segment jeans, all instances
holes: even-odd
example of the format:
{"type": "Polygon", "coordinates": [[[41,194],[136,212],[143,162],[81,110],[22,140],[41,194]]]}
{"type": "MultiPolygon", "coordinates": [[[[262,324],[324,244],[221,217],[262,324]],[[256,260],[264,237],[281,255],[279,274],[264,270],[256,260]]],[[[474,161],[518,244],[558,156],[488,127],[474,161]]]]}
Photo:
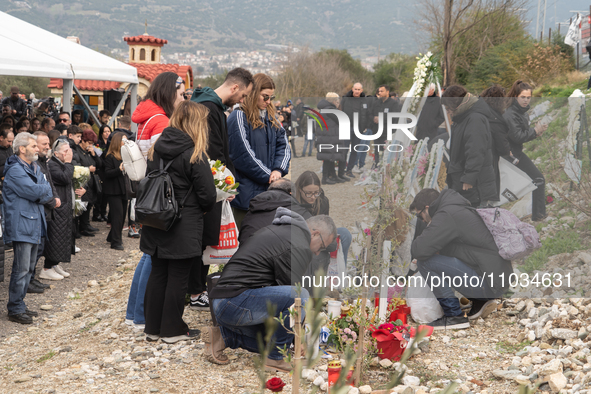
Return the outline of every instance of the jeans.
{"type": "Polygon", "coordinates": [[[341,227],[337,229],[337,233],[340,238],[343,252],[344,256],[345,264],[346,266],[347,262],[348,251],[350,247],[352,240],[352,236],[349,230],[345,228],[341,227]]]}
{"type": "Polygon", "coordinates": [[[136,324],[145,324],[144,305],[144,299],[148,280],[152,267],[151,260],[151,256],[144,253],[137,266],[133,277],[127,305],[126,319],[131,320],[136,324]]]}
{"type": "Polygon", "coordinates": [[[7,306],[9,316],[25,313],[26,307],[24,301],[30,281],[32,273],[35,268],[38,245],[29,243],[12,241],[14,254],[12,271],[9,286],[9,300],[7,306]]]}
{"type": "Polygon", "coordinates": [[[309,148],[308,155],[311,156],[314,143],[314,141],[313,139],[309,140],[307,139],[307,135],[304,139],[304,144],[302,154],[303,157],[305,154],[307,146],[309,148]]]}
{"type": "MultiPolygon", "coordinates": [[[[295,287],[287,286],[270,286],[261,288],[247,290],[237,296],[230,298],[213,300],[213,310],[226,346],[233,349],[241,348],[254,353],[259,353],[259,343],[257,337],[259,333],[264,340],[265,332],[265,321],[269,316],[266,303],[270,303],[276,308],[274,317],[278,317],[281,312],[285,318],[284,325],[289,328],[289,308],[294,304],[296,296],[295,287]]],[[[293,341],[294,336],[279,324],[273,336],[274,346],[268,355],[268,359],[279,360],[283,358],[278,348],[289,347],[293,341]]],[[[302,306],[307,300],[310,294],[303,288],[301,292],[302,306]]]]}
{"type": "Polygon", "coordinates": [[[545,179],[543,175],[527,155],[523,153],[519,157],[519,162],[516,166],[527,174],[532,180],[537,187],[537,189],[532,192],[532,220],[535,221],[543,219],[546,215],[545,179]]]}
{"type": "Polygon", "coordinates": [[[454,293],[454,289],[467,298],[484,300],[499,297],[498,293],[490,288],[486,280],[481,280],[482,276],[471,266],[456,258],[440,255],[435,255],[427,260],[418,262],[418,267],[422,276],[427,282],[430,287],[433,282],[433,292],[440,304],[444,312],[445,316],[458,316],[462,314],[459,301],[454,293]],[[480,286],[470,286],[473,277],[476,277],[473,283],[482,285],[480,286]],[[438,278],[441,280],[432,282],[432,278],[438,278]]]}

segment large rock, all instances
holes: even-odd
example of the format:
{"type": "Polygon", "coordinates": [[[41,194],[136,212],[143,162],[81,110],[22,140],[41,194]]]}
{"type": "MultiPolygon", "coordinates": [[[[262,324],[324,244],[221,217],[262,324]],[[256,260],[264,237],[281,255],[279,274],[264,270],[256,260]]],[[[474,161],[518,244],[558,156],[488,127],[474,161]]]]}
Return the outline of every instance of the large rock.
{"type": "Polygon", "coordinates": [[[514,380],[517,376],[521,374],[521,371],[517,370],[504,370],[498,369],[500,370],[493,370],[492,372],[495,377],[510,380],[514,380]]]}
{"type": "Polygon", "coordinates": [[[320,376],[317,376],[313,383],[315,386],[319,386],[319,387],[324,383],[325,383],[324,379],[320,376]]]}
{"type": "Polygon", "coordinates": [[[547,376],[558,373],[562,373],[563,369],[563,365],[561,361],[556,359],[554,359],[545,365],[540,369],[539,374],[541,376],[547,376]]]}
{"type": "Polygon", "coordinates": [[[567,383],[567,378],[560,372],[548,376],[547,381],[550,387],[554,393],[558,393],[561,390],[566,387],[567,383]]]}
{"type": "Polygon", "coordinates": [[[583,252],[580,252],[578,256],[580,261],[586,264],[587,264],[591,265],[591,254],[583,252]]]}
{"type": "Polygon", "coordinates": [[[551,330],[551,334],[554,338],[566,340],[569,339],[576,339],[578,334],[577,331],[572,330],[568,329],[558,328],[557,329],[553,329],[551,330]]]}
{"type": "Polygon", "coordinates": [[[411,386],[419,386],[420,384],[420,378],[413,376],[404,376],[402,380],[402,382],[404,385],[411,386]]]}
{"type": "Polygon", "coordinates": [[[384,368],[390,368],[393,364],[391,360],[387,359],[384,359],[380,361],[379,364],[380,365],[384,368]]]}
{"type": "Polygon", "coordinates": [[[367,385],[359,387],[359,393],[362,394],[369,394],[373,391],[372,390],[371,386],[367,385]]]}

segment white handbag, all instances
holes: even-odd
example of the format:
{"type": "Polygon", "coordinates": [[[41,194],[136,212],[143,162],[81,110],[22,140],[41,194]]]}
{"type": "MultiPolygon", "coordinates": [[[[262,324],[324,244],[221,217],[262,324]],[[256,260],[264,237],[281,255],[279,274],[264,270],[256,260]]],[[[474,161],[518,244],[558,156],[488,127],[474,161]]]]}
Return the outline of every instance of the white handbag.
{"type": "Polygon", "coordinates": [[[145,176],[147,165],[146,161],[140,149],[134,141],[127,140],[121,148],[121,155],[125,172],[131,181],[141,181],[145,176]]]}

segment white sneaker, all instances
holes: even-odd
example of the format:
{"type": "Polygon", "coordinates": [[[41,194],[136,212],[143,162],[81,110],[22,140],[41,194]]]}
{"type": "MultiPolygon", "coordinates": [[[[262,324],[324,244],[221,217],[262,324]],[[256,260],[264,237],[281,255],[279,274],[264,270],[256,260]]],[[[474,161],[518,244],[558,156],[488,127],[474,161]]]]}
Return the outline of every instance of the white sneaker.
{"type": "Polygon", "coordinates": [[[125,324],[126,324],[130,326],[134,326],[133,320],[131,319],[125,319],[125,324]]]}
{"type": "Polygon", "coordinates": [[[79,253],[81,250],[79,247],[75,246],[75,253],[79,253]]]}
{"type": "Polygon", "coordinates": [[[52,267],[54,271],[60,275],[61,275],[65,278],[70,276],[70,274],[65,271],[60,265],[56,265],[52,267]]]}
{"type": "Polygon", "coordinates": [[[363,171],[359,169],[358,165],[355,165],[353,169],[352,168],[352,172],[356,173],[360,173],[363,171]]]}
{"type": "Polygon", "coordinates": [[[56,272],[53,268],[49,269],[43,269],[39,275],[39,278],[43,279],[54,280],[60,280],[64,279],[64,277],[56,272]]]}
{"type": "Polygon", "coordinates": [[[133,329],[140,330],[144,330],[145,328],[145,324],[137,324],[133,323],[133,329]]]}

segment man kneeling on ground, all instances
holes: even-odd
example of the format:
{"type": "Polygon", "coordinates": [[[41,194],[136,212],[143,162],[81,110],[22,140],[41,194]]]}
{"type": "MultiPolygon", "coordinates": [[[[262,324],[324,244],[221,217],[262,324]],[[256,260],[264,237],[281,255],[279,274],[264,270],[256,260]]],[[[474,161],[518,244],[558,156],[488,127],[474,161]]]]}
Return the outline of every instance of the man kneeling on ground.
{"type": "Polygon", "coordinates": [[[444,312],[443,317],[429,324],[436,329],[462,329],[470,327],[469,321],[480,317],[484,318],[496,308],[495,298],[499,298],[507,287],[509,275],[513,272],[511,262],[501,257],[493,237],[477,211],[471,207],[470,202],[454,190],[446,189],[440,193],[433,189],[423,189],[416,196],[410,207],[428,225],[412,244],[411,251],[413,258],[417,260],[418,269],[428,286],[432,288],[444,312]],[[458,299],[454,294],[454,289],[472,301],[473,305],[468,317],[464,317],[458,299]]]}
{"type": "MultiPolygon", "coordinates": [[[[301,283],[313,255],[317,255],[336,238],[336,227],[330,216],[322,215],[311,217],[306,221],[298,214],[280,206],[277,210],[273,224],[258,231],[244,244],[238,250],[226,265],[217,284],[210,293],[213,305],[213,311],[219,327],[209,327],[204,331],[205,353],[209,361],[218,364],[227,364],[230,360],[222,353],[225,348],[242,348],[254,353],[259,353],[258,333],[265,337],[265,321],[269,316],[267,308],[268,302],[275,307],[274,317],[278,317],[282,313],[285,328],[289,326],[289,308],[294,304],[296,296],[296,284],[301,283]]],[[[294,336],[280,324],[273,335],[274,347],[270,352],[265,365],[268,370],[287,372],[291,370],[291,364],[285,361],[278,349],[292,345],[294,336]]],[[[309,293],[302,288],[301,293],[302,305],[309,297],[309,293]]]]}

